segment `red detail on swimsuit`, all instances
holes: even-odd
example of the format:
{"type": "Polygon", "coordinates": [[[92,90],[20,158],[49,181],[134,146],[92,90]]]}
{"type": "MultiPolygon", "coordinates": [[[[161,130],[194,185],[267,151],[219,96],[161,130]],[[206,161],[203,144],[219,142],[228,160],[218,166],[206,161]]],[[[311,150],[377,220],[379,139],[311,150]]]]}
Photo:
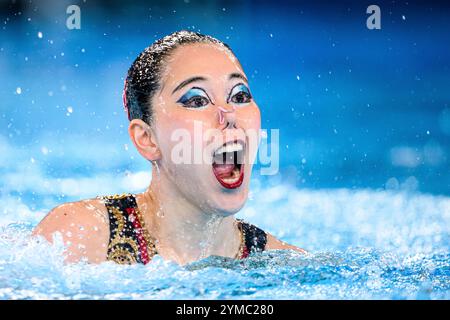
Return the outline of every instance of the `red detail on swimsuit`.
{"type": "Polygon", "coordinates": [[[247,248],[247,246],[244,246],[242,254],[241,259],[247,258],[249,256],[249,252],[247,248]]]}
{"type": "Polygon", "coordinates": [[[135,211],[135,208],[131,207],[125,209],[127,213],[131,219],[129,219],[132,223],[137,236],[139,247],[141,259],[143,264],[147,264],[150,260],[148,253],[147,248],[148,245],[146,240],[143,235],[143,230],[141,224],[137,215],[135,211]]]}

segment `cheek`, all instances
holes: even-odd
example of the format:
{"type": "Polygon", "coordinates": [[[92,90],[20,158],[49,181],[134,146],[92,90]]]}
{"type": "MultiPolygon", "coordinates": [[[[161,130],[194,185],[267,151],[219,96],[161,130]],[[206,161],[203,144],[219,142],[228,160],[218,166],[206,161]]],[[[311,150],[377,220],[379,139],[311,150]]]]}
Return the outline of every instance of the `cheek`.
{"type": "Polygon", "coordinates": [[[201,135],[208,131],[208,129],[214,128],[214,112],[208,109],[200,110],[188,110],[177,108],[169,112],[167,112],[159,115],[156,125],[157,128],[158,142],[164,158],[170,157],[172,149],[182,141],[184,141],[191,144],[191,149],[194,139],[199,138],[195,135],[201,135]]]}
{"type": "MultiPolygon", "coordinates": [[[[248,157],[249,157],[246,161],[253,163],[255,159],[257,152],[259,144],[260,138],[260,129],[261,125],[260,112],[258,107],[255,104],[244,109],[240,111],[242,111],[239,115],[238,122],[240,126],[245,130],[247,138],[248,148],[248,157]]],[[[251,170],[251,166],[247,166],[247,170],[251,170]]]]}
{"type": "Polygon", "coordinates": [[[238,121],[239,125],[245,129],[243,130],[252,130],[259,131],[260,127],[261,118],[260,117],[260,111],[258,107],[254,103],[254,105],[242,108],[238,114],[238,121]]]}
{"type": "Polygon", "coordinates": [[[178,109],[178,110],[167,115],[165,120],[166,134],[170,135],[177,130],[183,130],[188,132],[193,139],[194,134],[199,134],[199,128],[204,132],[206,130],[214,127],[215,123],[214,121],[215,117],[215,113],[211,109],[197,110],[188,110],[178,109]]]}

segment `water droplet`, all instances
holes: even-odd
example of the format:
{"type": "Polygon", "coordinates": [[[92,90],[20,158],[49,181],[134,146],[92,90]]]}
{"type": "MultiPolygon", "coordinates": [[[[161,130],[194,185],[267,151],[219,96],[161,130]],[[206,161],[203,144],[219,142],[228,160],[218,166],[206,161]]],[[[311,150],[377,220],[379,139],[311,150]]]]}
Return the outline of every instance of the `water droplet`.
{"type": "Polygon", "coordinates": [[[42,147],[41,148],[41,152],[45,155],[47,155],[49,152],[48,148],[44,146],[42,147]]]}

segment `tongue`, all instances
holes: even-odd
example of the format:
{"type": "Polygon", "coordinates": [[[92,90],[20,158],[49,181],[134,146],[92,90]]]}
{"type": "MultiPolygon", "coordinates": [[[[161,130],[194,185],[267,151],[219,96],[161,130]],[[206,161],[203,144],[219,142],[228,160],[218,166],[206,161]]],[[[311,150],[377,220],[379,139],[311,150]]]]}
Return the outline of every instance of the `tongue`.
{"type": "Polygon", "coordinates": [[[213,169],[215,172],[215,174],[221,178],[226,178],[231,176],[233,171],[235,167],[235,164],[218,164],[214,163],[213,165],[213,169]]]}

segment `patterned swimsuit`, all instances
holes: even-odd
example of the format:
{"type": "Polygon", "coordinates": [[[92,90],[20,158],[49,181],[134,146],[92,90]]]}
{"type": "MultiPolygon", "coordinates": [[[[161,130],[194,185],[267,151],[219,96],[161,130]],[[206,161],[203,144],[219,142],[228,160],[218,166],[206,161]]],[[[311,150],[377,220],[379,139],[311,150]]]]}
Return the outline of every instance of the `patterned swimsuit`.
{"type": "MultiPolygon", "coordinates": [[[[155,244],[155,239],[152,238],[144,224],[144,220],[138,208],[134,195],[130,194],[123,194],[121,195],[105,196],[100,198],[104,200],[109,215],[110,235],[109,243],[107,253],[107,260],[113,261],[120,264],[131,264],[138,263],[147,264],[157,252],[155,244]]],[[[241,244],[239,252],[236,258],[241,259],[248,257],[251,252],[264,251],[267,241],[267,234],[262,230],[255,226],[238,219],[238,227],[241,232],[241,244]]]]}

